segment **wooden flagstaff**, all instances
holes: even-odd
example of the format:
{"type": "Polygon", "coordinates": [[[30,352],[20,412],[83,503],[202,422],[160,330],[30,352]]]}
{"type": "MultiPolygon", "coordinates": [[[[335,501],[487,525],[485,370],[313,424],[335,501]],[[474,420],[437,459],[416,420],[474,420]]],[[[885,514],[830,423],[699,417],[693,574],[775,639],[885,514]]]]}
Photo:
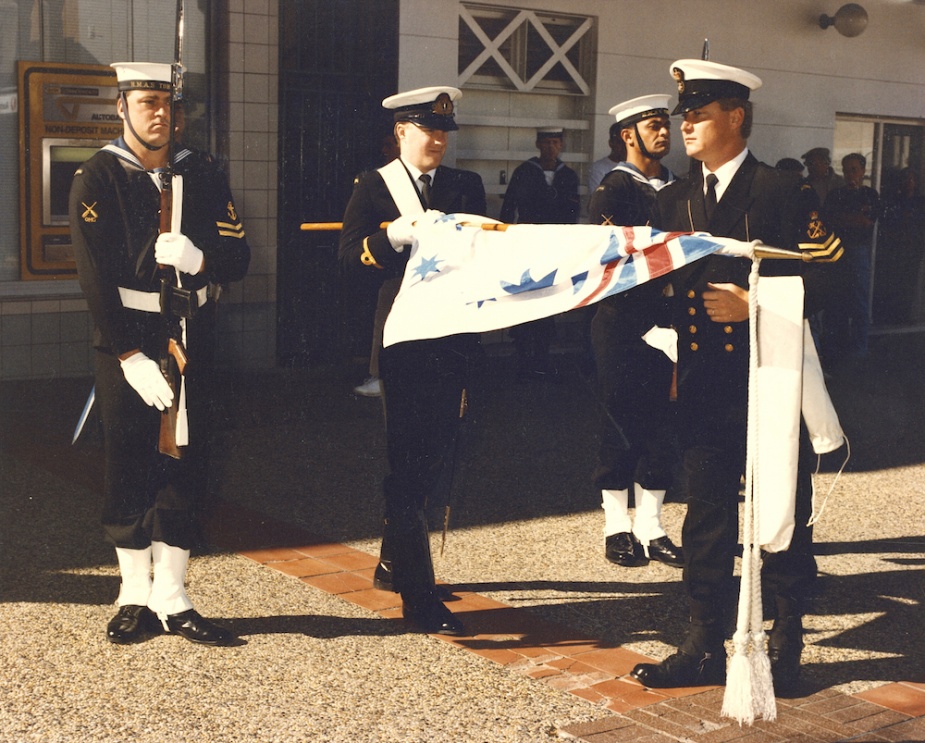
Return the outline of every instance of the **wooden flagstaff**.
{"type": "MultiPolygon", "coordinates": [[[[801,260],[805,262],[825,262],[830,259],[839,247],[838,241],[831,240],[827,243],[819,246],[820,250],[805,250],[797,251],[760,244],[753,245],[754,257],[764,259],[782,259],[801,260]]],[[[343,222],[307,222],[300,225],[300,231],[339,231],[343,229],[343,222]]],[[[513,225],[504,223],[478,223],[481,229],[485,231],[498,231],[503,232],[513,225]]],[[[384,222],[380,224],[380,229],[386,229],[391,222],[384,222]]],[[[463,225],[470,225],[464,221],[463,225]]]]}
{"type": "Polygon", "coordinates": [[[301,231],[339,231],[343,229],[343,222],[307,222],[301,224],[300,227],[301,231]]]}
{"type": "MultiPolygon", "coordinates": [[[[300,231],[339,231],[343,229],[343,222],[305,222],[300,225],[300,231]]],[[[479,223],[482,230],[489,231],[505,231],[512,225],[500,223],[479,223]]],[[[382,222],[379,226],[381,230],[387,228],[391,222],[382,222]]],[[[461,225],[470,226],[471,223],[462,222],[461,225]]]]}

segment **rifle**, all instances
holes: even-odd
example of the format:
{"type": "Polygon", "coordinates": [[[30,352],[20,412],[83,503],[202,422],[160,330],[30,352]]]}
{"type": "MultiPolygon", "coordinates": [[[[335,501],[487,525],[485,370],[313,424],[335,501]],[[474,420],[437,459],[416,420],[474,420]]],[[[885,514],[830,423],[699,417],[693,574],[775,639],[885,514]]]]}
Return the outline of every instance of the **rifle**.
{"type": "MultiPolygon", "coordinates": [[[[158,447],[159,452],[176,459],[181,459],[181,449],[177,443],[176,434],[182,379],[187,363],[187,356],[181,339],[175,336],[179,317],[192,317],[195,304],[192,293],[177,286],[175,268],[158,263],[158,273],[160,277],[160,313],[163,319],[163,338],[158,361],[160,369],[174,394],[172,405],[163,412],[161,419],[158,447]]],[[[173,224],[173,169],[176,102],[182,95],[182,68],[183,0],[177,0],[177,31],[174,63],[172,65],[170,107],[170,134],[167,145],[167,166],[161,177],[159,233],[171,232],[173,224]]]]}

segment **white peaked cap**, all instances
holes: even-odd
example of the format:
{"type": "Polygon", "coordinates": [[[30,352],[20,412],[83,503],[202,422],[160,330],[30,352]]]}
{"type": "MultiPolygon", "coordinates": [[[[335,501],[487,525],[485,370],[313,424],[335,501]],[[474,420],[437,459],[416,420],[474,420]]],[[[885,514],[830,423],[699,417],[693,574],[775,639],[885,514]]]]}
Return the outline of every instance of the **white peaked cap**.
{"type": "Polygon", "coordinates": [[[432,86],[413,90],[392,95],[382,100],[382,106],[387,109],[394,110],[412,106],[419,106],[433,103],[442,94],[447,94],[453,103],[462,97],[462,92],[457,88],[445,86],[432,86]]]}
{"type": "Polygon", "coordinates": [[[455,102],[462,97],[462,92],[457,88],[446,86],[435,86],[412,90],[387,97],[382,102],[383,107],[392,111],[394,122],[410,122],[423,127],[447,131],[454,131],[458,129],[455,119],[455,102]]]}
{"type": "Polygon", "coordinates": [[[736,98],[748,100],[750,92],[761,87],[763,81],[755,75],[742,69],[705,60],[693,59],[682,59],[674,62],[668,70],[678,84],[679,102],[673,111],[672,115],[683,113],[708,104],[716,100],[727,98],[736,98]]]}

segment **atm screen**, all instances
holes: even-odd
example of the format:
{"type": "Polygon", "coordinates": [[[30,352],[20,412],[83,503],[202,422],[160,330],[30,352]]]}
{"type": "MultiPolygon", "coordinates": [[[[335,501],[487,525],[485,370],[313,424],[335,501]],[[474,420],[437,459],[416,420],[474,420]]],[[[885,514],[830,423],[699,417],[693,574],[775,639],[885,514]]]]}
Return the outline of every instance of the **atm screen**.
{"type": "Polygon", "coordinates": [[[47,226],[68,225],[68,207],[69,193],[74,174],[80,164],[87,160],[98,151],[104,142],[97,143],[86,140],[63,140],[46,139],[43,143],[44,176],[43,191],[43,223],[47,226]]]}

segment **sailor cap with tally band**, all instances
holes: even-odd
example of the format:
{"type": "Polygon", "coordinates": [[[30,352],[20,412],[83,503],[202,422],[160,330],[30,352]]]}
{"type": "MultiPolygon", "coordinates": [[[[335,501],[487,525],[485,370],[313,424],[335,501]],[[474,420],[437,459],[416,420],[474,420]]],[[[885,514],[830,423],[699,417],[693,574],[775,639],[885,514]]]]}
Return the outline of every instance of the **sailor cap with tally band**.
{"type": "Polygon", "coordinates": [[[455,131],[459,129],[454,117],[455,104],[462,96],[462,92],[455,87],[437,86],[418,89],[390,96],[382,100],[382,107],[393,111],[393,118],[396,123],[406,121],[426,128],[447,131],[455,131]]]}
{"type": "Polygon", "coordinates": [[[735,99],[748,100],[750,92],[762,86],[762,80],[753,74],[741,69],[704,60],[690,59],[684,59],[674,62],[670,67],[670,73],[678,85],[679,101],[671,115],[682,114],[721,99],[735,99]]]}
{"type": "Polygon", "coordinates": [[[536,136],[537,140],[543,139],[554,138],[562,139],[564,136],[564,131],[562,127],[544,127],[536,129],[536,136]]]}
{"type": "Polygon", "coordinates": [[[645,119],[656,117],[668,116],[669,110],[669,96],[657,94],[638,97],[618,104],[610,109],[609,113],[614,116],[618,125],[622,128],[627,128],[645,119]]]}
{"type": "Polygon", "coordinates": [[[169,92],[171,88],[172,72],[172,65],[160,63],[144,63],[129,62],[125,63],[114,63],[110,65],[116,72],[119,92],[134,90],[151,90],[169,92]]]}

